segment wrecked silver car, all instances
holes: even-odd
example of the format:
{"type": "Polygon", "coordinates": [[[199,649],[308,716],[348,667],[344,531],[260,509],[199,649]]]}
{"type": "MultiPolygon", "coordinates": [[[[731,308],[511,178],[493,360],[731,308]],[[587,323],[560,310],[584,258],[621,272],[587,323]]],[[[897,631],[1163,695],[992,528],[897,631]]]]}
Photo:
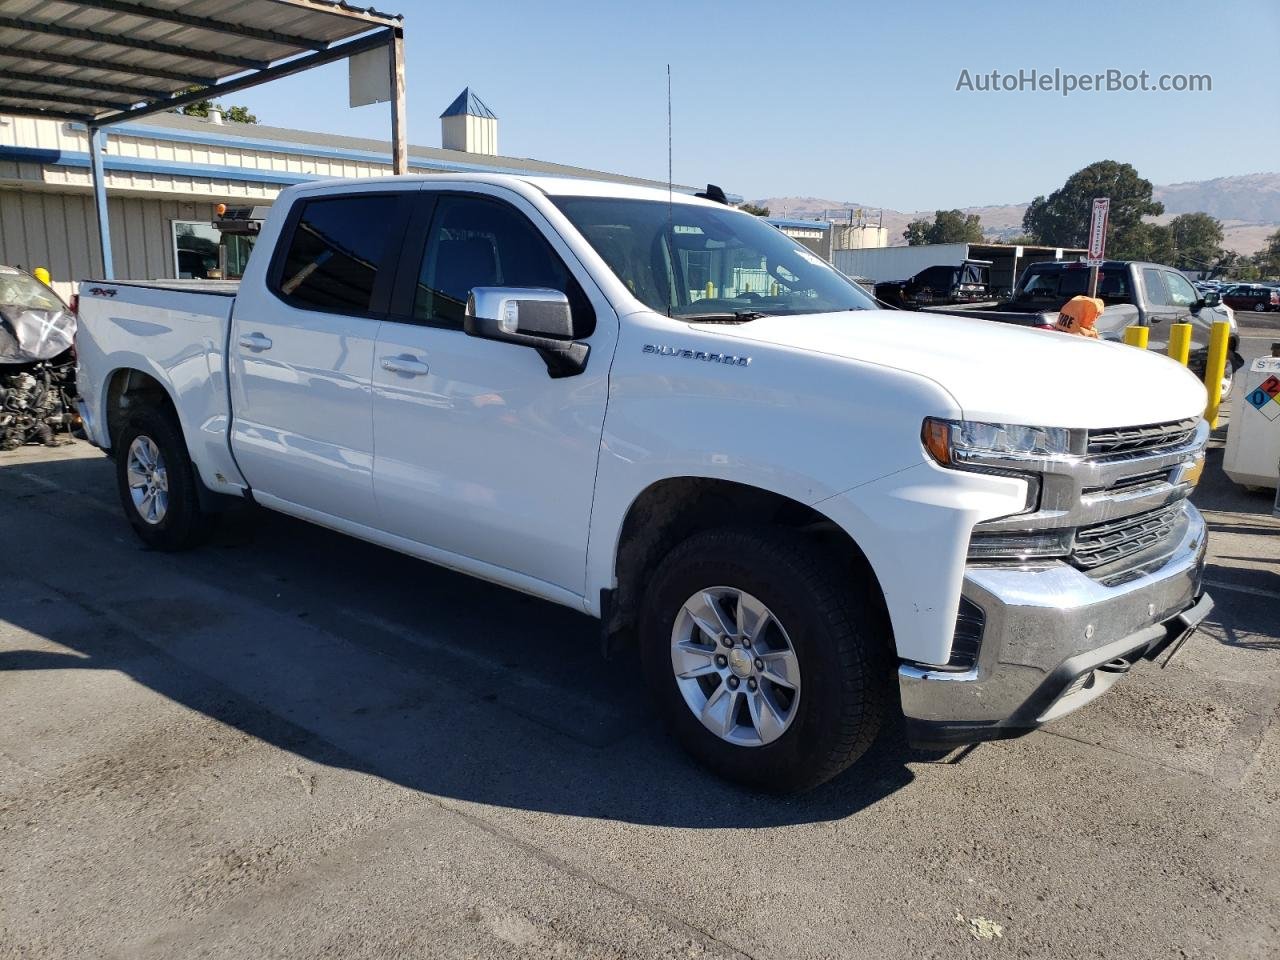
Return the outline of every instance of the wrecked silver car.
{"type": "Polygon", "coordinates": [[[27,443],[57,444],[57,432],[70,430],[74,416],[74,353],[72,348],[76,325],[75,315],[54,291],[21,269],[0,265],[0,450],[13,450],[27,443]]]}

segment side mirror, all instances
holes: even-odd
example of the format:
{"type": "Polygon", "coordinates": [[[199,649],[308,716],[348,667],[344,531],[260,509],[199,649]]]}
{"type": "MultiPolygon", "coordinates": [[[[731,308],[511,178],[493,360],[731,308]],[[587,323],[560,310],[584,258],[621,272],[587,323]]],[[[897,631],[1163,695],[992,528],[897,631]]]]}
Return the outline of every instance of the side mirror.
{"type": "Polygon", "coordinates": [[[567,296],[560,291],[536,288],[475,287],[469,295],[464,315],[464,332],[469,336],[533,348],[540,353],[552,378],[573,376],[584,372],[590,346],[573,340],[572,312],[567,296]]]}

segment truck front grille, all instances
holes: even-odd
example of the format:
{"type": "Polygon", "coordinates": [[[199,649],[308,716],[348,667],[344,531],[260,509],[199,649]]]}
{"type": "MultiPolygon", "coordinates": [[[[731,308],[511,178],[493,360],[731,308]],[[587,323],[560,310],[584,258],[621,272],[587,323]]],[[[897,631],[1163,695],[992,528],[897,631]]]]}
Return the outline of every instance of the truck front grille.
{"type": "Polygon", "coordinates": [[[1088,570],[1131,556],[1167,540],[1173,535],[1184,511],[1183,502],[1157,510],[1077,529],[1071,560],[1076,566],[1088,570]]]}
{"type": "Polygon", "coordinates": [[[1107,457],[1129,454],[1143,454],[1181,445],[1190,441],[1196,431],[1199,421],[1196,417],[1184,420],[1135,427],[1094,430],[1088,431],[1087,454],[1096,457],[1107,457]]]}

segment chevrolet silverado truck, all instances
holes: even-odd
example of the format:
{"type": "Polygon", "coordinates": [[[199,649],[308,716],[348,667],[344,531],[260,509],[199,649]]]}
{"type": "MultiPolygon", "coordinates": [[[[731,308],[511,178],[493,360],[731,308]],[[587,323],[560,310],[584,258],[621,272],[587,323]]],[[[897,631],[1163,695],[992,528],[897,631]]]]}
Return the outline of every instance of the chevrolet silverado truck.
{"type": "Polygon", "coordinates": [[[606,653],[634,657],[662,717],[690,752],[719,774],[760,789],[794,792],[827,780],[857,760],[885,722],[904,717],[908,741],[939,748],[1022,734],[1091,702],[1141,661],[1172,654],[1213,605],[1201,587],[1206,527],[1189,497],[1203,464],[1205,389],[1170,359],[1120,345],[938,315],[879,310],[863,290],[769,224],[716,202],[639,187],[566,179],[438,175],[306,184],[286,189],[275,203],[239,286],[82,281],[77,344],[82,410],[91,441],[114,456],[121,504],[134,530],[150,547],[173,551],[201,542],[222,505],[239,498],[599,617],[606,653]]]}
{"type": "MultiPolygon", "coordinates": [[[[1094,327],[1101,337],[1121,342],[1126,327],[1133,325],[1149,327],[1148,350],[1164,353],[1167,349],[1169,327],[1176,322],[1192,324],[1192,344],[1189,368],[1203,379],[1212,324],[1225,320],[1231,324],[1228,361],[1223,380],[1222,394],[1225,398],[1231,391],[1234,371],[1244,363],[1238,351],[1237,325],[1233,310],[1216,295],[1202,295],[1181,272],[1172,267],[1147,262],[1129,261],[1105,261],[1100,265],[1097,296],[1105,306],[1094,327]]],[[[1029,265],[1021,274],[1012,297],[1004,302],[931,308],[951,313],[1046,329],[1053,328],[1061,307],[1074,296],[1088,294],[1090,269],[1085,262],[1047,261],[1029,265]]]]}

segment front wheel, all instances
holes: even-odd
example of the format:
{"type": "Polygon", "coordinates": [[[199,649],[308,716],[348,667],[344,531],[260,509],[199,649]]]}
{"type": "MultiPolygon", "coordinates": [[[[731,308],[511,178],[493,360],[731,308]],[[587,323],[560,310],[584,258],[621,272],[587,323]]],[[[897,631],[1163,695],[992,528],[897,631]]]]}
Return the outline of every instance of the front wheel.
{"type": "Polygon", "coordinates": [[[204,541],[212,528],[212,516],[200,508],[198,480],[179,426],[171,414],[152,408],[142,408],[132,413],[115,439],[118,490],[123,508],[135,532],[148,546],[165,551],[183,550],[204,541]]]}
{"type": "Polygon", "coordinates": [[[714,530],[697,534],[674,549],[659,565],[647,591],[640,625],[643,668],[664,719],[685,748],[714,772],[742,784],[773,792],[792,792],[812,787],[840,773],[867,750],[880,728],[889,683],[887,630],[869,591],[835,574],[838,566],[819,546],[784,528],[714,530]]]}

